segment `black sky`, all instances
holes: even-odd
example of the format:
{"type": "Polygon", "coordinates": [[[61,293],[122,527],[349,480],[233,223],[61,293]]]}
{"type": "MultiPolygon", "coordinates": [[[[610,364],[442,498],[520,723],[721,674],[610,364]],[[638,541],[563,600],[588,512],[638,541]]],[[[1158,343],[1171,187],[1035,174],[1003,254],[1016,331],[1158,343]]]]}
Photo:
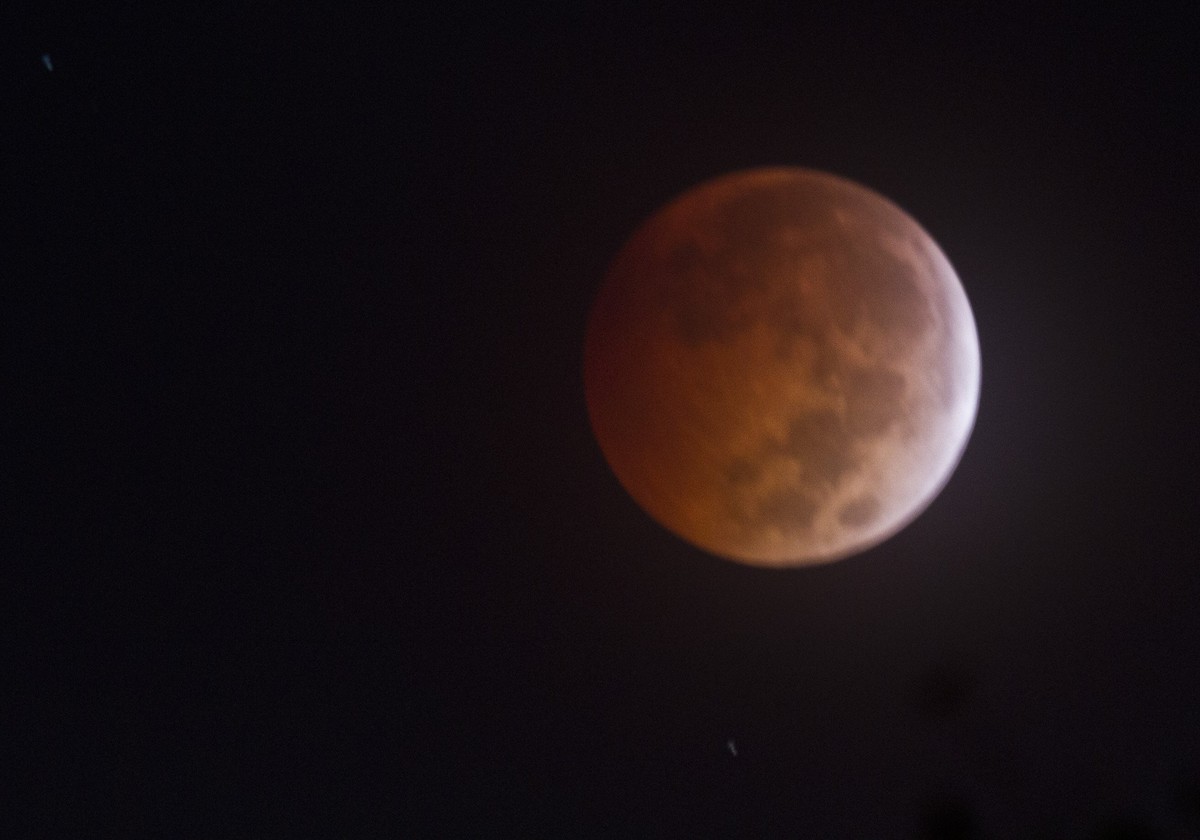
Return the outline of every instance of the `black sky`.
{"type": "Polygon", "coordinates": [[[1196,562],[1199,395],[1196,382],[1200,97],[1195,28],[1182,4],[1113,11],[788,8],[755,14],[692,6],[629,10],[566,3],[551,11],[303,3],[194,13],[124,4],[89,12],[62,5],[3,12],[4,341],[10,524],[2,543],[11,778],[21,832],[69,836],[112,825],[124,836],[367,836],[950,838],[1200,837],[1200,569],[1196,562]],[[609,259],[641,220],[678,192],[718,174],[759,165],[804,165],[858,180],[904,207],[935,237],[958,271],[976,314],[984,368],[979,418],[958,472],[924,516],[884,545],[836,565],[781,572],[739,567],[705,555],[657,528],[620,489],[589,434],[580,374],[583,323],[609,259]]]}

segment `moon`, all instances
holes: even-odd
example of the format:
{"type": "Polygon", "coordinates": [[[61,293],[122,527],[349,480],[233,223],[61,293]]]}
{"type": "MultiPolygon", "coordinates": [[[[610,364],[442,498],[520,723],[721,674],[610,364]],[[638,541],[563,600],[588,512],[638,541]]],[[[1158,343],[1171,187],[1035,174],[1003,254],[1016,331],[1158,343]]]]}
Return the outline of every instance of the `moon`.
{"type": "Polygon", "coordinates": [[[584,391],[594,436],[620,484],[653,519],[685,541],[719,557],[755,566],[788,567],[830,562],[867,550],[894,535],[919,515],[943,488],[960,459],[975,421],[981,370],[977,331],[967,296],[949,260],[918,223],[886,198],[852,181],[815,170],[780,166],[742,171],[715,178],[680,195],[644,222],[617,254],[593,303],[584,340],[584,391]]]}

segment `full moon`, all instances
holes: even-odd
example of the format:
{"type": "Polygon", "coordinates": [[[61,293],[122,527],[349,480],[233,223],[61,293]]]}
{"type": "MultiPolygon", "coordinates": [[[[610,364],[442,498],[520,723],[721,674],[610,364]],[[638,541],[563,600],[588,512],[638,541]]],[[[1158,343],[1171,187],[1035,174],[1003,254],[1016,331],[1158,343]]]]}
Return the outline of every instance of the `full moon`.
{"type": "Polygon", "coordinates": [[[923,511],[951,478],[973,427],[980,391],[980,354],[972,310],[956,273],[933,239],[899,207],[863,186],[834,175],[800,168],[763,168],[729,174],[701,184],[664,206],[637,230],[615,257],[591,309],[584,346],[584,382],[588,413],[597,442],[621,485],[652,518],[680,538],[714,555],[754,566],[787,567],[829,562],[867,550],[894,535],[923,511]]]}

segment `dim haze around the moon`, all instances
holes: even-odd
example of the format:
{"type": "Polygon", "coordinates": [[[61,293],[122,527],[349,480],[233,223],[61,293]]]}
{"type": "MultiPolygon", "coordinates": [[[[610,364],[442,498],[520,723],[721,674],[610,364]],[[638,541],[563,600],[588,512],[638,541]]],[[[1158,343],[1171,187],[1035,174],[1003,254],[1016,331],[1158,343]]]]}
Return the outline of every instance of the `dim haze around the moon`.
{"type": "Polygon", "coordinates": [[[783,567],[828,562],[865,550],[895,534],[926,508],[948,480],[966,445],[978,405],[980,374],[979,344],[968,300],[950,263],[924,229],[891,202],[854,182],[811,170],[773,167],[736,173],[706,182],[674,200],[643,224],[618,254],[593,305],[586,336],[584,362],[586,399],[595,437],[619,481],[642,508],[673,533],[710,553],[752,565],[783,567]]]}

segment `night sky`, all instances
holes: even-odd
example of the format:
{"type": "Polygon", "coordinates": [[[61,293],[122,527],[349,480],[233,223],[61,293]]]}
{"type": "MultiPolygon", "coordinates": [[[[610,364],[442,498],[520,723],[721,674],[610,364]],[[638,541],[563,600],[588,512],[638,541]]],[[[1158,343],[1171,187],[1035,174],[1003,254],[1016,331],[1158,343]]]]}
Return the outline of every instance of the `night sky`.
{"type": "Polygon", "coordinates": [[[88,12],[46,4],[0,12],[4,396],[3,663],[7,835],[396,837],[1200,838],[1200,481],[1197,276],[1200,271],[1200,36],[1184,3],[1075,14],[1038,7],[956,13],[791,4],[769,13],[560,2],[552,9],[300,3],[201,12],[119,3],[88,12]],[[888,542],[842,563],[782,572],[712,558],[660,529],[621,490],[588,430],[581,375],[584,322],[610,259],[642,219],[686,188],[728,171],[764,165],[810,166],[856,180],[897,202],[936,239],[958,272],[976,315],[984,372],[977,424],[957,472],[923,516],[888,542]]]}

